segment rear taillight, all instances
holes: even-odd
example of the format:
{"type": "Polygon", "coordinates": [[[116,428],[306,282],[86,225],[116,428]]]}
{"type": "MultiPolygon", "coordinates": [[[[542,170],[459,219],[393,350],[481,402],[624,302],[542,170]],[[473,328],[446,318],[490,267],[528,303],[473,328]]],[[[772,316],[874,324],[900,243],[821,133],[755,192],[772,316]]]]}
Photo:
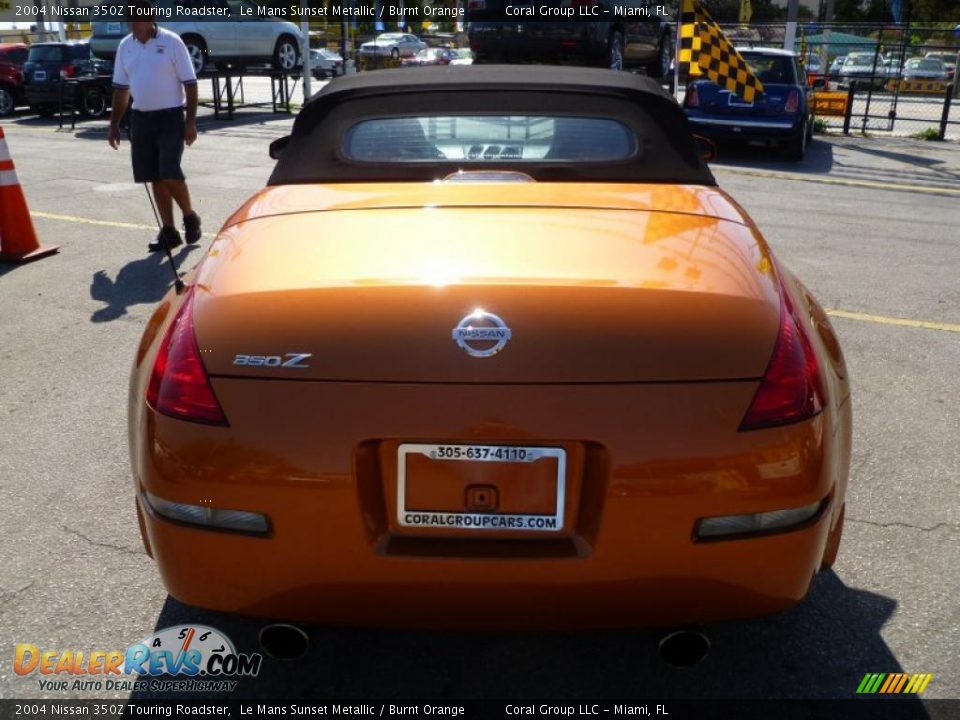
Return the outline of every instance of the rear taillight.
{"type": "Polygon", "coordinates": [[[692,86],[687,89],[684,99],[684,106],[693,108],[695,107],[699,107],[700,103],[699,94],[698,90],[696,86],[692,86]]]}
{"type": "Polygon", "coordinates": [[[799,105],[799,93],[795,90],[791,90],[784,105],[784,111],[788,113],[793,113],[797,112],[799,105]]]}
{"type": "Polygon", "coordinates": [[[741,431],[784,425],[809,419],[821,411],[825,403],[825,396],[818,358],[810,341],[797,317],[791,300],[781,284],[780,293],[780,327],[773,354],[759,388],[740,426],[741,431]]]}
{"type": "Polygon", "coordinates": [[[158,412],[181,420],[214,425],[229,425],[211,386],[202,361],[194,330],[193,315],[194,293],[192,287],[170,326],[157,354],[146,395],[147,403],[158,412]]]}
{"type": "Polygon", "coordinates": [[[61,71],[61,77],[66,78],[70,78],[74,76],[76,72],[76,67],[71,64],[67,64],[61,71]]]}

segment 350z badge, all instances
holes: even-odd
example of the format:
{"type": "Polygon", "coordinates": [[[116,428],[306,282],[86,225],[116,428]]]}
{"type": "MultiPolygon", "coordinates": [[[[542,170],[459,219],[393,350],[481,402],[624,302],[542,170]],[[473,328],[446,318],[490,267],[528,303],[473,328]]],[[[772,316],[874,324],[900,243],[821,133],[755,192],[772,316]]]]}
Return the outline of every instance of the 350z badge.
{"type": "Polygon", "coordinates": [[[233,365],[240,366],[271,367],[276,367],[300,369],[304,369],[309,368],[309,364],[305,361],[312,357],[312,353],[287,353],[282,356],[274,355],[269,356],[237,354],[234,358],[233,365]]]}

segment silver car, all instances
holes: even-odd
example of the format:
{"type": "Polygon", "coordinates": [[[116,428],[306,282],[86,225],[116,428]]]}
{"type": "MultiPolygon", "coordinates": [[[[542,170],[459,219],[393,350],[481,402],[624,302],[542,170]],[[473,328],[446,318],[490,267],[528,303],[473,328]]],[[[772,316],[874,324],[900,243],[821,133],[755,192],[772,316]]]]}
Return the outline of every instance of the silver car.
{"type": "MultiPolygon", "coordinates": [[[[229,10],[230,21],[159,21],[159,25],[180,35],[186,44],[197,73],[212,65],[271,63],[276,70],[294,71],[300,64],[304,42],[299,28],[291,22],[257,18],[257,6],[248,0],[209,0],[204,4],[229,10]]],[[[127,0],[108,0],[94,9],[94,17],[109,18],[109,21],[92,22],[91,48],[96,56],[113,61],[121,39],[129,33],[123,9],[127,0]]],[[[155,0],[154,4],[161,13],[180,5],[176,0],[155,0]]]]}
{"type": "Polygon", "coordinates": [[[944,81],[948,80],[948,72],[944,65],[938,58],[928,56],[923,58],[912,58],[908,60],[905,66],[903,75],[905,79],[912,80],[921,80],[944,81]]]}
{"type": "Polygon", "coordinates": [[[360,55],[370,57],[378,56],[382,57],[389,56],[394,59],[398,59],[402,57],[412,57],[429,46],[415,36],[407,33],[384,33],[376,37],[374,41],[363,43],[358,51],[360,55]]]}
{"type": "Polygon", "coordinates": [[[310,49],[310,58],[311,72],[316,79],[321,79],[327,77],[335,77],[344,73],[344,65],[342,57],[338,54],[332,51],[325,49],[310,49]]]}
{"type": "Polygon", "coordinates": [[[957,59],[960,54],[960,50],[956,51],[944,51],[926,52],[925,59],[939,60],[943,65],[949,79],[954,79],[957,68],[957,59]]]}
{"type": "Polygon", "coordinates": [[[881,87],[886,84],[887,76],[887,71],[885,67],[886,57],[881,54],[876,54],[872,52],[866,53],[853,53],[849,54],[839,72],[841,82],[845,84],[856,81],[861,88],[869,85],[875,87],[881,87]]]}

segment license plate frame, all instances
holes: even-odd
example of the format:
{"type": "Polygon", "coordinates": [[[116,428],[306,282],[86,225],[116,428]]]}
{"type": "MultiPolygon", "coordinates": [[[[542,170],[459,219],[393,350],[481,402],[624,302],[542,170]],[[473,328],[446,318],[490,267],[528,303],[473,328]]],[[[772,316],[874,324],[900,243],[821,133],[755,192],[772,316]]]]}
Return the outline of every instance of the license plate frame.
{"type": "Polygon", "coordinates": [[[33,81],[38,82],[44,82],[47,78],[47,74],[45,70],[35,70],[32,76],[33,81]]]}
{"type": "Polygon", "coordinates": [[[567,464],[567,453],[565,448],[521,445],[496,445],[465,443],[403,443],[398,446],[397,461],[396,521],[399,527],[406,529],[421,529],[494,532],[515,531],[526,533],[557,533],[564,530],[567,464]],[[556,502],[553,514],[453,511],[411,509],[406,507],[407,464],[406,459],[409,454],[420,454],[432,459],[446,461],[518,463],[530,463],[546,458],[553,458],[557,460],[556,502]]]}
{"type": "Polygon", "coordinates": [[[754,101],[747,101],[739,97],[736,93],[730,92],[728,95],[728,107],[745,108],[754,108],[754,101]]]}

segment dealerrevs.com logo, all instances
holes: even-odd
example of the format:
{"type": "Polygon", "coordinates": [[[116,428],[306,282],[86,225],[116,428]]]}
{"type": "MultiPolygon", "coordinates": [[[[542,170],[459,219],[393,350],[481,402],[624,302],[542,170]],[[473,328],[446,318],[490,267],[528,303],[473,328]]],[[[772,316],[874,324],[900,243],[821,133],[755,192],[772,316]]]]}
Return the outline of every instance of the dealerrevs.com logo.
{"type": "Polygon", "coordinates": [[[237,652],[231,640],[217,629],[201,625],[182,625],[162,629],[141,642],[132,644],[124,650],[48,650],[25,642],[15,647],[14,672],[21,676],[37,676],[39,688],[45,691],[101,691],[108,690],[131,691],[197,691],[214,692],[233,691],[237,684],[236,677],[257,677],[264,657],[258,653],[246,654],[237,652]]]}

